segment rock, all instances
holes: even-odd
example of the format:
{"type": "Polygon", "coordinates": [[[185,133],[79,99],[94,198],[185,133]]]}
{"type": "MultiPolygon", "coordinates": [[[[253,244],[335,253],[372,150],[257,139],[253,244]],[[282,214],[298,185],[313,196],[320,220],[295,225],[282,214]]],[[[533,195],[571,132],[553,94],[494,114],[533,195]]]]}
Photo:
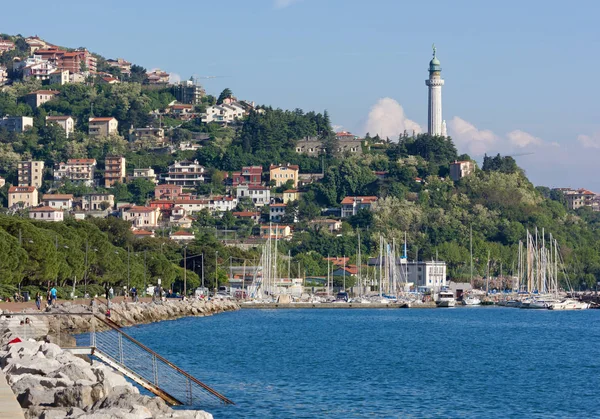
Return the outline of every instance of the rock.
{"type": "Polygon", "coordinates": [[[48,377],[30,374],[25,374],[18,376],[10,376],[11,387],[14,393],[18,395],[25,392],[26,389],[31,388],[35,388],[40,390],[49,389],[53,389],[63,387],[68,387],[74,385],[72,380],[60,378],[48,378],[48,377]]]}
{"type": "Polygon", "coordinates": [[[28,388],[22,393],[17,395],[17,400],[22,408],[27,408],[31,406],[37,406],[50,405],[54,402],[55,394],[53,390],[49,389],[28,388]]]}
{"type": "Polygon", "coordinates": [[[75,418],[85,414],[85,411],[79,408],[75,407],[71,407],[67,412],[68,417],[72,417],[75,418]]]}
{"type": "Polygon", "coordinates": [[[92,393],[92,387],[84,386],[72,386],[70,387],[58,390],[54,395],[54,406],[61,407],[77,407],[85,409],[93,404],[92,393]]]}
{"type": "Polygon", "coordinates": [[[86,363],[86,366],[82,368],[82,366],[74,363],[69,363],[62,366],[51,374],[50,377],[66,376],[73,381],[84,380],[92,382],[92,384],[98,381],[97,378],[89,364],[86,363]]]}
{"type": "Polygon", "coordinates": [[[188,419],[213,419],[213,415],[207,412],[199,410],[175,410],[170,415],[160,416],[156,418],[167,418],[188,419]]]}
{"type": "Polygon", "coordinates": [[[59,354],[63,352],[63,351],[58,345],[51,343],[50,343],[45,342],[41,345],[40,350],[44,355],[47,358],[53,359],[57,357],[59,354]]]}
{"type": "Polygon", "coordinates": [[[133,408],[129,413],[135,417],[137,418],[144,419],[149,419],[153,418],[153,414],[152,413],[147,407],[139,405],[135,405],[137,406],[133,406],[133,408]]]}
{"type": "Polygon", "coordinates": [[[67,417],[67,411],[60,409],[48,409],[43,412],[39,417],[41,418],[39,419],[63,419],[67,417]]]}
{"type": "Polygon", "coordinates": [[[61,367],[61,363],[55,360],[43,359],[22,359],[9,364],[4,368],[4,372],[8,375],[19,375],[28,373],[32,374],[45,376],[50,374],[54,371],[61,367]]]}

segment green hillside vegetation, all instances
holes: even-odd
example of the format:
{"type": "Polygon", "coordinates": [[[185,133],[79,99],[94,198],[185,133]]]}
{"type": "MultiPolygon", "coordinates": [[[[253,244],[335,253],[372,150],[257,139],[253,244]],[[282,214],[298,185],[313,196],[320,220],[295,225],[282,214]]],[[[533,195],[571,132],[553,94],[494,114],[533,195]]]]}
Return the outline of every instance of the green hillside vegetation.
{"type": "MultiPolygon", "coordinates": [[[[184,122],[165,116],[162,120],[172,144],[190,140],[194,134],[207,133],[209,138],[198,151],[160,152],[132,147],[126,137],[130,127],[158,126],[159,120],[150,113],[162,110],[175,99],[170,88],[143,85],[145,69],[134,65],[135,70],[129,82],[112,85],[93,82],[44,87],[59,90],[57,97],[34,110],[24,102],[25,95],[42,87],[39,81],[18,81],[0,90],[0,115],[34,116],[34,128],[24,133],[10,133],[0,128],[0,173],[10,183],[16,183],[16,163],[24,159],[40,159],[47,163],[47,180],[54,164],[69,158],[95,157],[101,171],[106,153],[126,155],[128,167],[150,167],[163,174],[175,160],[196,159],[206,167],[211,182],[194,191],[201,194],[226,192],[223,180],[226,174],[248,165],[260,165],[267,171],[270,164],[297,164],[301,173],[323,173],[323,179],[304,188],[302,198],[288,206],[285,223],[298,218],[292,240],[279,246],[283,253],[291,252],[295,262],[301,262],[301,274],[322,275],[326,268],[321,259],[326,255],[355,257],[359,230],[363,255],[376,255],[380,235],[400,242],[407,233],[410,258],[446,260],[450,278],[466,281],[470,279],[469,232],[472,227],[475,276],[485,276],[489,251],[491,275],[510,274],[516,267],[518,241],[524,239],[527,230],[543,230],[558,239],[569,277],[575,287],[592,288],[600,276],[599,215],[586,208],[568,212],[562,193],[543,187],[534,187],[512,157],[485,156],[481,168],[455,184],[449,177],[450,164],[455,160],[469,160],[469,155],[460,155],[451,138],[402,133],[398,139],[382,139],[365,135],[362,155],[339,155],[329,114],[297,109],[290,111],[260,105],[240,123],[226,127],[204,123],[198,118],[184,122]],[[327,208],[339,208],[343,197],[372,194],[381,198],[374,212],[361,212],[345,221],[341,234],[334,234],[309,223],[327,208]],[[90,139],[87,135],[87,120],[91,116],[115,116],[119,122],[119,135],[90,139]],[[68,139],[59,127],[45,124],[46,115],[73,115],[77,120],[77,132],[68,139]],[[312,157],[296,153],[296,144],[304,137],[321,138],[326,151],[322,156],[312,157]]],[[[83,277],[81,248],[83,237],[97,236],[107,253],[118,251],[120,256],[89,270],[90,280],[98,284],[104,281],[116,284],[123,281],[123,246],[156,250],[162,239],[115,242],[113,230],[100,224],[118,224],[115,220],[78,223],[70,220],[58,225],[36,224],[17,218],[3,217],[5,249],[2,272],[11,272],[2,280],[13,285],[19,282],[35,284],[50,280],[67,281],[83,277]],[[49,244],[56,228],[70,253],[46,249],[47,254],[29,255],[37,246],[16,246],[19,227],[28,235],[38,234],[49,244]],[[34,266],[29,257],[39,262],[36,272],[26,270],[34,266]]],[[[193,229],[199,237],[192,246],[225,255],[235,251],[222,246],[214,239],[215,228],[235,229],[243,237],[255,233],[257,229],[227,213],[220,217],[199,213],[193,229]]],[[[119,201],[131,201],[142,205],[152,193],[152,185],[142,180],[125,185],[117,184],[111,191],[119,201]]],[[[228,88],[219,95],[207,95],[195,110],[199,111],[234,94],[228,88]]],[[[165,264],[165,271],[152,270],[152,275],[162,275],[171,282],[180,280],[181,272],[175,265],[165,264]]],[[[21,38],[16,37],[17,49],[1,56],[0,63],[23,54],[26,48],[21,38]]],[[[58,191],[78,195],[90,192],[89,188],[66,183],[58,191]]],[[[102,57],[98,57],[100,68],[118,76],[102,57]]],[[[0,200],[5,207],[8,185],[0,190],[0,200]]],[[[136,262],[134,279],[139,286],[141,266],[136,262]]],[[[52,187],[54,182],[46,181],[42,193],[52,187]]],[[[249,208],[248,203],[240,202],[239,209],[249,208]]],[[[126,226],[119,224],[122,237],[126,226]]],[[[175,245],[162,246],[173,251],[175,245]]],[[[273,191],[281,192],[286,186],[273,191]]]]}

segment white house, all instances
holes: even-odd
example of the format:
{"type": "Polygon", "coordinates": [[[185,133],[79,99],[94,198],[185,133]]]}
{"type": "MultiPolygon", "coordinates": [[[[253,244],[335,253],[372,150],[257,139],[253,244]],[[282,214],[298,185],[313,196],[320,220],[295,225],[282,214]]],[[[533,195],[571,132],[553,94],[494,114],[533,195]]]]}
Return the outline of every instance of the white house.
{"type": "Polygon", "coordinates": [[[238,200],[246,198],[251,199],[254,205],[259,207],[270,204],[270,190],[268,187],[255,185],[245,185],[239,185],[236,189],[236,197],[238,200]]]}
{"type": "Polygon", "coordinates": [[[46,206],[41,207],[33,208],[29,211],[29,215],[30,219],[36,220],[56,222],[63,221],[64,217],[63,211],[53,208],[46,206]]]}
{"type": "Polygon", "coordinates": [[[215,105],[211,106],[206,109],[206,113],[202,117],[202,122],[208,123],[213,122],[221,123],[225,124],[233,122],[242,118],[246,115],[246,111],[244,107],[237,102],[233,102],[229,104],[215,105]]]}
{"type": "Polygon", "coordinates": [[[83,183],[87,186],[93,186],[94,182],[94,177],[96,166],[96,159],[69,159],[66,163],[62,162],[58,164],[58,166],[54,171],[54,179],[57,181],[68,179],[74,182],[79,182],[83,183]]]}
{"type": "Polygon", "coordinates": [[[285,213],[286,208],[286,204],[281,204],[275,203],[277,204],[270,204],[269,207],[269,220],[272,222],[281,222],[285,213]]]}
{"type": "Polygon", "coordinates": [[[42,201],[43,205],[51,208],[63,211],[66,210],[71,210],[73,206],[73,194],[43,194],[42,201]]]}
{"type": "Polygon", "coordinates": [[[54,123],[61,127],[65,131],[67,139],[74,131],[74,127],[75,123],[73,118],[70,116],[46,116],[46,126],[50,123],[54,123]]]}
{"type": "Polygon", "coordinates": [[[215,196],[210,199],[210,209],[217,212],[232,211],[236,207],[238,202],[236,198],[228,196],[215,196]]]}
{"type": "Polygon", "coordinates": [[[181,242],[185,242],[190,241],[195,239],[195,235],[192,233],[184,231],[177,231],[179,232],[171,233],[169,236],[170,239],[174,241],[181,242]]]}
{"type": "Polygon", "coordinates": [[[157,227],[158,225],[158,220],[160,212],[159,208],[154,208],[139,206],[133,206],[123,210],[123,218],[124,220],[132,222],[133,226],[138,228],[157,227]]]}

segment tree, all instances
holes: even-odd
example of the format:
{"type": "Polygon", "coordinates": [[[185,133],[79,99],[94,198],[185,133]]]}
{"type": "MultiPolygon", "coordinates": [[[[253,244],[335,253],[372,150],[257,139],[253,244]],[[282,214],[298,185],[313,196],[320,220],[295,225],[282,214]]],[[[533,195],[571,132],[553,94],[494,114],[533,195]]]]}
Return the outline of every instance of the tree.
{"type": "Polygon", "coordinates": [[[136,204],[141,205],[145,205],[148,198],[153,192],[155,187],[154,183],[146,179],[142,178],[137,178],[127,184],[127,190],[130,195],[132,200],[134,200],[136,204]]]}
{"type": "Polygon", "coordinates": [[[216,102],[217,105],[219,105],[223,103],[225,99],[227,99],[233,97],[233,93],[232,92],[229,88],[225,88],[220,94],[216,102]]]}

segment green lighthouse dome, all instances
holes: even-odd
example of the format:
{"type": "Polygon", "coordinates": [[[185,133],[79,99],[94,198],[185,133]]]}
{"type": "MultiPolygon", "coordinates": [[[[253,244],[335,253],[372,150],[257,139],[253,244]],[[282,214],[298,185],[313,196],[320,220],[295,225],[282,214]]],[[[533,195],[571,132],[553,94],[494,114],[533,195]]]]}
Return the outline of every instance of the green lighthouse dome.
{"type": "Polygon", "coordinates": [[[429,64],[429,72],[440,72],[441,70],[441,64],[439,60],[437,59],[436,54],[436,50],[435,45],[432,46],[433,50],[433,57],[429,64]]]}

